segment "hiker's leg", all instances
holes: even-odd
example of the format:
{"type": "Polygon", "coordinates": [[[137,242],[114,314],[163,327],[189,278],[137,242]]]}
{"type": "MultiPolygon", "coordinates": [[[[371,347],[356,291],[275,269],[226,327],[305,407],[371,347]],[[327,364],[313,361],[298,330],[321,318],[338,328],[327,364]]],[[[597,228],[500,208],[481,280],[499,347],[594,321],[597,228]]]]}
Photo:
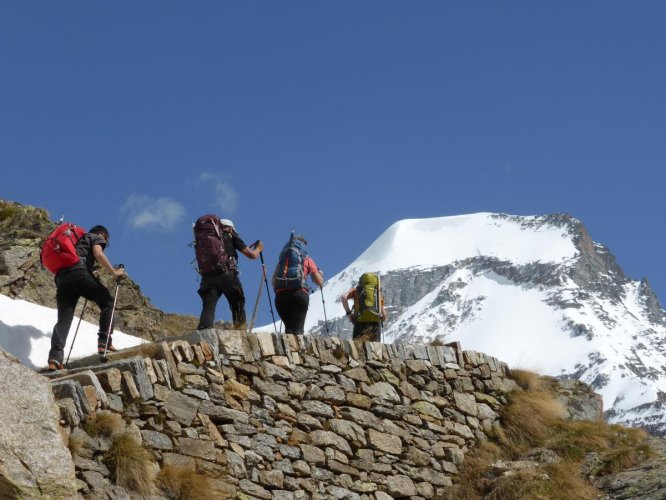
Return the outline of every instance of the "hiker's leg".
{"type": "Polygon", "coordinates": [[[371,340],[367,340],[369,341],[374,342],[380,342],[381,340],[381,334],[380,327],[379,323],[373,323],[367,328],[366,329],[366,333],[371,340]]]}
{"type": "MultiPolygon", "coordinates": [[[[98,339],[98,347],[106,347],[109,334],[113,332],[112,318],[113,312],[113,303],[114,299],[108,289],[98,280],[88,273],[87,276],[81,280],[81,295],[88,300],[97,304],[100,309],[98,339]]],[[[111,340],[109,337],[107,345],[111,345],[111,340]]]]}
{"type": "Polygon", "coordinates": [[[356,322],[354,326],[353,335],[353,340],[358,340],[368,342],[378,342],[380,337],[379,323],[356,322]]]}
{"type": "Polygon", "coordinates": [[[239,329],[245,329],[246,327],[245,298],[243,288],[237,274],[234,272],[232,276],[228,287],[226,287],[225,294],[231,311],[234,328],[239,329]]]}
{"type": "Polygon", "coordinates": [[[280,292],[275,295],[275,303],[276,309],[285,327],[285,333],[292,333],[291,306],[291,301],[289,295],[289,291],[285,290],[280,292]]]}
{"type": "Polygon", "coordinates": [[[202,300],[202,310],[197,328],[200,330],[214,327],[215,317],[216,306],[220,296],[220,292],[216,286],[204,277],[202,280],[198,293],[202,300]]]}
{"type": "Polygon", "coordinates": [[[309,296],[307,292],[303,290],[298,290],[293,294],[292,303],[292,317],[293,333],[300,334],[304,334],[304,325],[309,304],[309,296]]]}
{"type": "Polygon", "coordinates": [[[57,313],[57,322],[54,327],[51,339],[51,348],[48,355],[48,360],[54,360],[62,364],[64,357],[64,351],[69,330],[70,329],[79,295],[67,287],[59,288],[56,293],[57,313]]]}

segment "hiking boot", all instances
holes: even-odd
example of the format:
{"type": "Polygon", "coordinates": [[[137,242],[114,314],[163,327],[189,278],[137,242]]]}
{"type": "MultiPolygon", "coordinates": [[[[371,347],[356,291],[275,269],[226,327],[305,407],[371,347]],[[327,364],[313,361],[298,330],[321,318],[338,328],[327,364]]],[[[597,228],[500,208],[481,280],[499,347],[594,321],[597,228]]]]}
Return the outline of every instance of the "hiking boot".
{"type": "Polygon", "coordinates": [[[48,371],[56,371],[64,369],[64,368],[63,364],[55,360],[49,360],[48,365],[48,371]]]}
{"type": "Polygon", "coordinates": [[[116,348],[110,343],[107,347],[106,344],[98,344],[98,354],[104,354],[106,347],[106,352],[116,352],[119,350],[116,348]]]}

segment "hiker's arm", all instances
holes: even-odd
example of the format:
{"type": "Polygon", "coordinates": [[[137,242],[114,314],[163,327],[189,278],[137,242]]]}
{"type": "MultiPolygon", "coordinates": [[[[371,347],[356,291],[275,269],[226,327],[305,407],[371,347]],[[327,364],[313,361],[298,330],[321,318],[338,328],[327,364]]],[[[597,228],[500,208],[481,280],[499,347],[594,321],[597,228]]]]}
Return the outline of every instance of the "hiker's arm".
{"type": "Polygon", "coordinates": [[[125,272],[123,268],[116,269],[112,266],[110,262],[106,256],[101,245],[93,245],[93,255],[99,264],[105,269],[112,275],[117,278],[119,278],[125,275],[125,272]]]}
{"type": "Polygon", "coordinates": [[[323,271],[317,267],[316,263],[312,259],[308,257],[306,261],[307,270],[310,274],[311,278],[314,283],[320,287],[322,286],[324,282],[323,275],[323,271]]]}
{"type": "Polygon", "coordinates": [[[251,247],[246,247],[241,250],[241,253],[250,259],[255,259],[259,258],[260,254],[264,247],[262,242],[259,240],[251,247]]]}
{"type": "Polygon", "coordinates": [[[343,294],[341,297],[342,304],[344,308],[347,315],[351,315],[351,311],[349,306],[348,301],[354,289],[350,289],[350,290],[343,294]]]}

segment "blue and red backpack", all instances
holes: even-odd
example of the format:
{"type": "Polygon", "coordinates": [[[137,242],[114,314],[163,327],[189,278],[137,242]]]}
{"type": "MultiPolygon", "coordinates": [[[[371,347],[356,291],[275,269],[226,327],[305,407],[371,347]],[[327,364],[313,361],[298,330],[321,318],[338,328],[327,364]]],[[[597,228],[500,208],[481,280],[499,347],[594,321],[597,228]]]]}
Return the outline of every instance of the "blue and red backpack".
{"type": "Polygon", "coordinates": [[[301,240],[292,234],[289,241],[283,248],[280,253],[279,260],[273,275],[274,290],[291,289],[309,289],[306,285],[306,279],[304,267],[304,263],[308,255],[306,244],[301,240]]]}

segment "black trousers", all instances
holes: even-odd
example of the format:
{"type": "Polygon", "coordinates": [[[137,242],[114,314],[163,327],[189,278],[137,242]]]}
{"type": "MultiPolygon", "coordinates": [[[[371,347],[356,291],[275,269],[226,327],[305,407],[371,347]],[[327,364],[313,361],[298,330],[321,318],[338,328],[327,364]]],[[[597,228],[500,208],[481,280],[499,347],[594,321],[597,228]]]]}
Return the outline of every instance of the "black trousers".
{"type": "Polygon", "coordinates": [[[56,276],[56,284],[57,288],[56,297],[58,319],[53,331],[51,339],[51,346],[48,359],[62,363],[64,358],[64,351],[68,334],[74,315],[76,305],[81,296],[97,304],[100,309],[98,341],[98,346],[106,345],[108,333],[113,331],[112,319],[113,311],[113,298],[107,288],[84,268],[77,268],[63,271],[56,276]]]}
{"type": "Polygon", "coordinates": [[[231,311],[234,327],[244,329],[246,324],[245,303],[244,292],[236,271],[231,270],[221,273],[203,275],[198,293],[202,300],[202,310],[199,322],[198,329],[212,328],[214,324],[215,320],[216,305],[221,295],[226,297],[231,311]]]}
{"type": "Polygon", "coordinates": [[[359,322],[358,321],[354,324],[353,335],[353,340],[357,340],[359,337],[363,337],[363,341],[374,342],[381,342],[381,332],[379,323],[375,323],[359,322]]]}
{"type": "Polygon", "coordinates": [[[309,295],[305,290],[301,289],[296,290],[283,290],[276,293],[275,300],[275,304],[277,311],[285,326],[285,333],[304,334],[304,325],[309,304],[309,295]]]}

